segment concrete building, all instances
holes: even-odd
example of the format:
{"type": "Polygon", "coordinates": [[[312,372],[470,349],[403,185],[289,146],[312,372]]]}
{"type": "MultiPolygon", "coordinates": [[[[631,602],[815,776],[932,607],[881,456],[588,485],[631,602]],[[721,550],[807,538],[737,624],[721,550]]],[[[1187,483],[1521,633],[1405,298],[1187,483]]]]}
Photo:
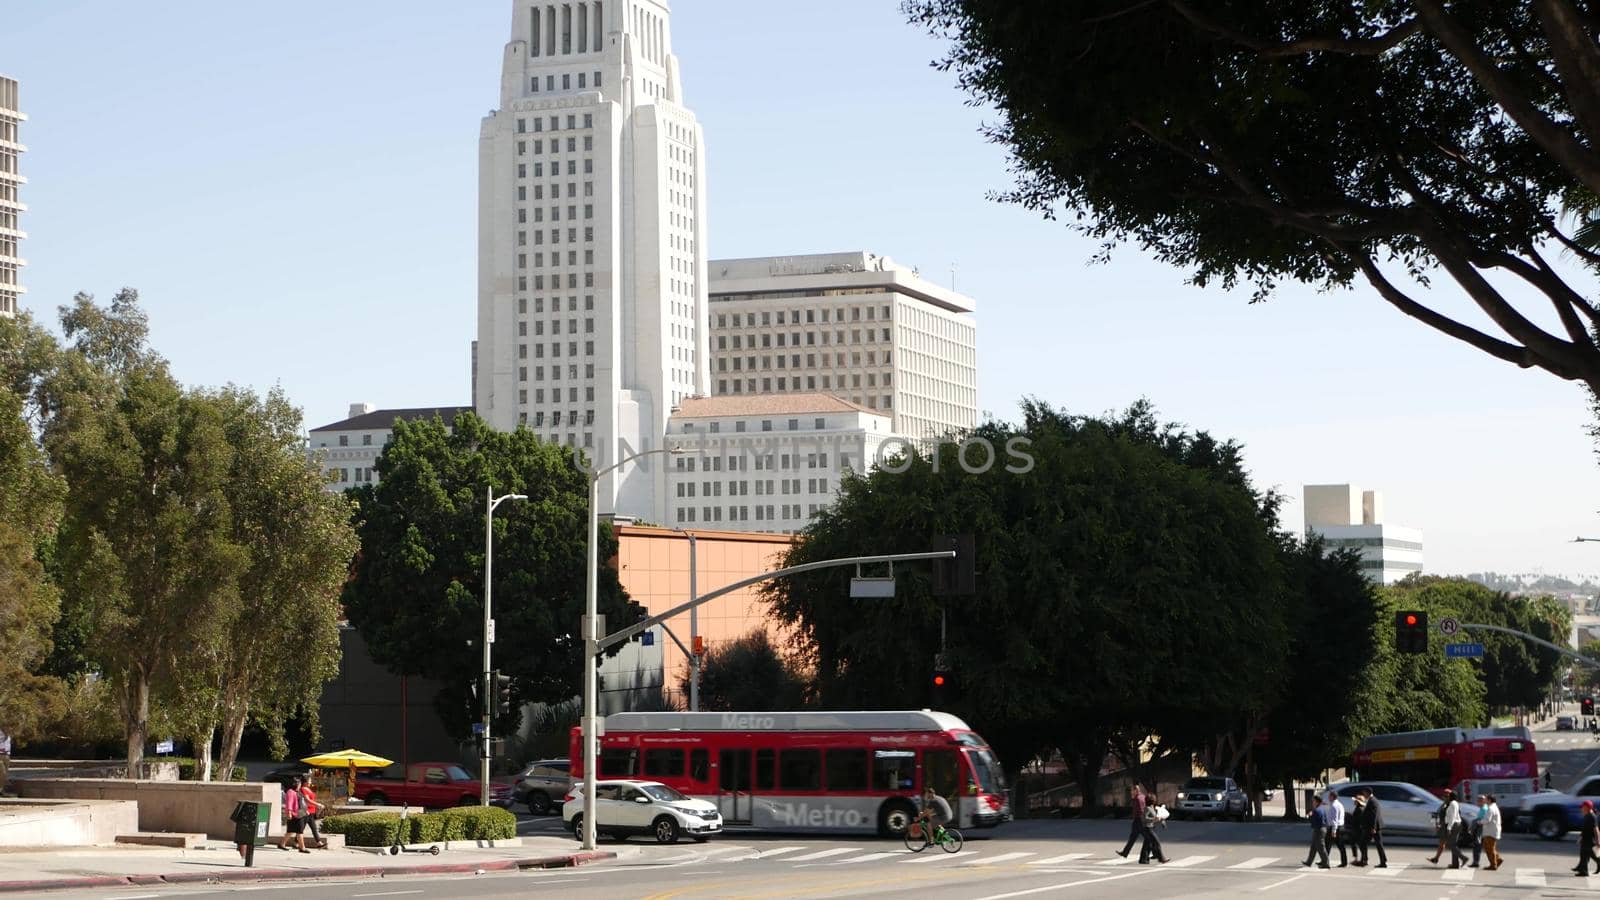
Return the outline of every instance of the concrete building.
{"type": "Polygon", "coordinates": [[[740,395],[683,399],[670,421],[667,443],[686,451],[669,459],[666,479],[669,489],[666,524],[687,527],[697,525],[740,531],[793,532],[803,528],[818,511],[831,504],[846,472],[866,473],[882,451],[886,456],[907,442],[893,433],[889,416],[824,393],[740,395]]]}
{"type": "Polygon", "coordinates": [[[27,236],[20,228],[19,220],[26,207],[20,200],[20,189],[27,179],[20,174],[19,157],[27,149],[20,141],[20,125],[28,118],[20,110],[19,83],[14,79],[0,75],[0,316],[14,317],[25,289],[21,284],[19,270],[26,264],[20,255],[19,244],[27,236]]]}
{"type": "MultiPolygon", "coordinates": [[[[510,40],[505,46],[498,108],[483,119],[480,135],[478,332],[473,402],[491,426],[505,430],[524,424],[546,440],[589,448],[601,464],[659,445],[672,407],[684,397],[706,394],[705,168],[701,127],[684,103],[665,0],[514,1],[510,40]]],[[[627,467],[602,479],[600,510],[659,520],[665,505],[665,484],[658,467],[627,467]]]]}
{"type": "Polygon", "coordinates": [[[1382,494],[1377,491],[1365,491],[1348,484],[1306,485],[1303,493],[1306,534],[1320,534],[1331,549],[1354,549],[1361,554],[1363,571],[1372,582],[1386,585],[1394,583],[1423,568],[1423,536],[1421,530],[1383,522],[1382,494]]]}
{"type": "Polygon", "coordinates": [[[312,459],[319,461],[330,478],[327,490],[340,491],[359,484],[376,483],[380,480],[374,468],[377,457],[390,439],[396,421],[441,418],[447,426],[452,425],[458,413],[472,411],[471,406],[377,410],[369,403],[351,403],[348,418],[310,430],[307,451],[312,459]]]}
{"type": "Polygon", "coordinates": [[[974,303],[970,298],[922,279],[916,271],[866,251],[779,257],[713,260],[710,265],[711,378],[715,396],[823,391],[892,417],[892,431],[920,440],[963,432],[978,424],[974,303]]]}

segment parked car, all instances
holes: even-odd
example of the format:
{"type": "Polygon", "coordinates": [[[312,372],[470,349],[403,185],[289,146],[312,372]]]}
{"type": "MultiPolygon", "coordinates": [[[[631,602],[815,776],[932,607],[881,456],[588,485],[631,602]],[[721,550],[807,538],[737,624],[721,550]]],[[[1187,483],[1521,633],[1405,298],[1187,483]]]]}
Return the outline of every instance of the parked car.
{"type": "MultiPolygon", "coordinates": [[[[650,834],[659,843],[674,843],[685,833],[699,843],[722,831],[722,821],[716,806],[706,801],[690,798],[673,788],[657,782],[633,780],[609,780],[596,783],[596,833],[624,839],[632,834],[650,834]]],[[[584,811],[584,799],[581,790],[574,790],[566,796],[563,808],[563,819],[568,829],[576,834],[581,830],[584,811]]]]}
{"type": "MultiPolygon", "coordinates": [[[[1348,817],[1354,809],[1354,795],[1369,787],[1380,804],[1384,819],[1384,833],[1415,835],[1430,837],[1435,835],[1437,828],[1435,817],[1443,802],[1441,798],[1418,786],[1402,782],[1364,781],[1337,783],[1319,793],[1325,797],[1329,789],[1337,794],[1338,801],[1348,817]]],[[[1460,811],[1464,822],[1469,824],[1477,817],[1477,808],[1469,803],[1460,803],[1460,811]]]]}
{"type": "Polygon", "coordinates": [[[295,763],[276,768],[264,774],[261,778],[261,782],[277,784],[286,789],[295,776],[309,774],[311,767],[303,763],[295,763]]]}
{"type": "MultiPolygon", "coordinates": [[[[445,762],[423,762],[411,764],[404,772],[404,777],[357,775],[356,794],[366,805],[404,805],[432,808],[475,805],[481,800],[481,784],[457,764],[445,762]]],[[[490,805],[509,808],[512,801],[512,790],[510,784],[490,783],[490,805]]]]}
{"type": "Polygon", "coordinates": [[[1203,816],[1224,817],[1235,817],[1240,821],[1245,820],[1249,807],[1248,799],[1232,778],[1224,777],[1196,777],[1189,780],[1178,793],[1173,815],[1178,818],[1203,816]]]}
{"type": "Polygon", "coordinates": [[[1555,731],[1572,731],[1577,729],[1577,720],[1575,716],[1569,715],[1561,715],[1556,718],[1555,731]]]}
{"type": "Polygon", "coordinates": [[[525,805],[530,813],[536,815],[546,815],[556,810],[562,803],[572,784],[570,761],[565,759],[550,759],[531,762],[524,770],[514,777],[512,784],[514,800],[525,805]]]}

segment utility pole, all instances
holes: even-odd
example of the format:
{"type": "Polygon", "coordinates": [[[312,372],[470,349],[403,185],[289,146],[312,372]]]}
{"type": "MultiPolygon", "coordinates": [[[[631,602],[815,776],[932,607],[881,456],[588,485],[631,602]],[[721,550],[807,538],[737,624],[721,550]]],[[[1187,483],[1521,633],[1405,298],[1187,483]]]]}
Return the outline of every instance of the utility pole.
{"type": "Polygon", "coordinates": [[[483,806],[489,806],[491,755],[491,727],[495,689],[491,666],[491,646],[494,640],[494,623],[492,617],[492,590],[493,512],[500,503],[507,500],[525,500],[527,496],[519,494],[506,494],[497,499],[493,495],[493,489],[491,485],[486,488],[486,515],[483,630],[482,641],[482,672],[481,679],[482,723],[480,766],[480,801],[483,806]]]}
{"type": "MultiPolygon", "coordinates": [[[[701,664],[700,655],[696,651],[698,647],[698,604],[690,609],[690,664],[691,672],[690,695],[690,711],[699,711],[700,670],[701,664]]],[[[691,602],[697,600],[697,552],[696,537],[692,532],[687,535],[689,543],[689,598],[691,602]]]]}

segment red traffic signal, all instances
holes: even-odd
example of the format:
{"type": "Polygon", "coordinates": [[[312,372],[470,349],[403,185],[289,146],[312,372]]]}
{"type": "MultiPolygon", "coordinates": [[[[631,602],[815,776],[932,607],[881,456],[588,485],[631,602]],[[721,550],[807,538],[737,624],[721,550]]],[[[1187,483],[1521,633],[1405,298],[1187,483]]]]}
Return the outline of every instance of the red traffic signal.
{"type": "Polygon", "coordinates": [[[946,678],[945,674],[941,672],[942,673],[935,673],[933,677],[933,683],[935,687],[943,687],[946,683],[946,678]]]}
{"type": "Polygon", "coordinates": [[[1426,653],[1428,648],[1428,617],[1425,611],[1396,611],[1395,616],[1395,648],[1397,653],[1408,654],[1419,654],[1426,653]]]}
{"type": "Polygon", "coordinates": [[[1417,616],[1414,614],[1405,614],[1405,624],[1408,626],[1415,626],[1417,623],[1417,616]]]}

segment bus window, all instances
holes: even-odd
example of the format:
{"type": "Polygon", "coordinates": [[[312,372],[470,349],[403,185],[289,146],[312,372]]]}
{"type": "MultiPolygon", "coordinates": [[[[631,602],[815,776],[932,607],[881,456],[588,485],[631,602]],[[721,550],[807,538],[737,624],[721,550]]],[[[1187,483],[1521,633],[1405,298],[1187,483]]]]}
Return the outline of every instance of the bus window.
{"type": "Polygon", "coordinates": [[[599,765],[599,774],[603,777],[633,777],[636,773],[637,751],[633,749],[621,748],[603,749],[600,756],[599,765]]]}
{"type": "Polygon", "coordinates": [[[775,788],[775,751],[770,749],[756,750],[756,761],[755,765],[756,779],[756,789],[762,791],[769,791],[775,788]]]}
{"type": "Polygon", "coordinates": [[[689,777],[693,780],[704,783],[709,781],[709,751],[704,748],[691,751],[689,759],[689,777]]]}
{"type": "Polygon", "coordinates": [[[937,793],[947,798],[953,798],[960,795],[963,780],[957,750],[924,750],[922,760],[922,775],[924,787],[932,786],[937,793]]]}
{"type": "Polygon", "coordinates": [[[826,777],[828,790],[858,792],[865,791],[867,787],[867,751],[863,749],[831,749],[826,752],[826,777]]]}
{"type": "Polygon", "coordinates": [[[779,789],[786,791],[814,791],[820,788],[821,762],[821,752],[817,750],[783,750],[779,755],[779,789]]]}
{"type": "Polygon", "coordinates": [[[915,752],[903,750],[878,750],[873,753],[872,789],[876,791],[892,792],[911,791],[914,787],[915,752]]]}
{"type": "Polygon", "coordinates": [[[680,748],[646,750],[644,754],[644,776],[649,777],[681,777],[684,771],[685,751],[680,748]]]}

